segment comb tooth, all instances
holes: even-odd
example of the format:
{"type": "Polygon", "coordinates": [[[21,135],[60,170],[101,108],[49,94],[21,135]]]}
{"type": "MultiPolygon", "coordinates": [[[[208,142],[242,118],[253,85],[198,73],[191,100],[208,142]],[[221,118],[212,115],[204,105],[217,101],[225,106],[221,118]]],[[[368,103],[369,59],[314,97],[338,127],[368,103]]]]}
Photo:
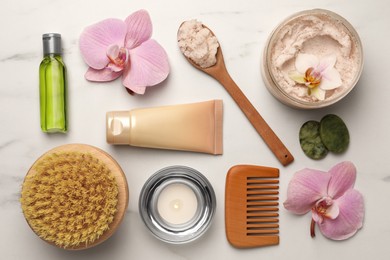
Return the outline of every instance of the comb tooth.
{"type": "Polygon", "coordinates": [[[251,196],[249,195],[277,195],[280,193],[276,190],[255,190],[253,189],[249,190],[248,188],[247,195],[251,196]]]}
{"type": "Polygon", "coordinates": [[[247,187],[248,185],[248,190],[263,189],[279,189],[279,186],[277,185],[267,185],[251,184],[250,186],[248,182],[247,185],[248,183],[247,187]]]}
{"type": "Polygon", "coordinates": [[[279,209],[280,208],[274,207],[256,207],[258,208],[252,207],[247,207],[247,213],[263,212],[274,211],[278,211],[279,209]]]}
{"type": "Polygon", "coordinates": [[[279,224],[275,223],[263,223],[259,224],[260,223],[256,224],[247,224],[247,230],[254,230],[270,228],[279,228],[279,224]]]}
{"type": "Polygon", "coordinates": [[[259,177],[249,177],[245,180],[247,180],[247,183],[254,184],[278,184],[279,182],[279,180],[274,178],[268,178],[257,176],[259,177]]]}
{"type": "Polygon", "coordinates": [[[270,212],[249,212],[251,213],[247,213],[247,219],[261,218],[272,217],[278,217],[279,215],[278,213],[270,212]]]}
{"type": "Polygon", "coordinates": [[[266,196],[255,194],[247,196],[247,202],[254,202],[267,201],[271,200],[272,201],[278,200],[278,197],[276,196],[266,196]]]}
{"type": "Polygon", "coordinates": [[[246,231],[247,232],[257,232],[263,230],[279,230],[279,224],[277,223],[262,223],[260,224],[247,224],[246,231]]]}
{"type": "Polygon", "coordinates": [[[278,178],[278,176],[271,176],[255,175],[249,175],[251,176],[246,176],[246,179],[249,181],[269,181],[273,182],[274,181],[279,181],[278,178]]]}
{"type": "Polygon", "coordinates": [[[269,179],[257,177],[248,177],[247,180],[248,185],[252,185],[265,184],[278,184],[279,182],[279,180],[275,179],[269,179]]]}
{"type": "Polygon", "coordinates": [[[279,219],[277,218],[260,218],[256,219],[248,219],[247,222],[248,225],[254,225],[266,223],[278,223],[279,221],[279,219]]]}
{"type": "Polygon", "coordinates": [[[257,208],[271,206],[278,206],[279,204],[279,202],[273,201],[248,201],[247,204],[247,208],[257,208]]]}
{"type": "Polygon", "coordinates": [[[248,231],[247,233],[247,236],[262,236],[266,235],[279,234],[279,230],[256,230],[252,231],[248,231]]]}

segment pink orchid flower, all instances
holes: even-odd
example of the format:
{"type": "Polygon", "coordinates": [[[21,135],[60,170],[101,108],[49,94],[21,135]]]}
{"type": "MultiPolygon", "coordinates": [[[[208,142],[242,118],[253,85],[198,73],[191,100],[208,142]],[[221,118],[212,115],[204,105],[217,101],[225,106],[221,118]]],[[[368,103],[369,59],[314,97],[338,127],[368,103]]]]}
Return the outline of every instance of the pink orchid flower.
{"type": "Polygon", "coordinates": [[[289,184],[287,194],[287,199],[284,203],[284,207],[288,210],[296,214],[303,214],[312,211],[311,235],[314,237],[315,223],[317,223],[322,234],[331,239],[338,240],[346,239],[352,236],[362,227],[364,215],[364,202],[361,193],[353,188],[356,177],[356,167],[350,162],[343,162],[336,165],[327,172],[309,169],[303,169],[295,174],[289,184]]]}
{"type": "Polygon", "coordinates": [[[340,87],[342,84],[341,78],[339,73],[334,67],[336,63],[337,58],[334,54],[326,56],[320,59],[317,56],[309,54],[300,54],[296,57],[295,64],[296,70],[289,73],[290,78],[296,82],[305,86],[308,87],[308,95],[313,96],[319,100],[324,100],[326,95],[326,91],[334,89],[340,87]]]}
{"type": "Polygon", "coordinates": [[[87,27],[81,34],[79,44],[81,53],[84,60],[90,67],[85,74],[85,78],[90,81],[104,82],[113,80],[123,75],[122,79],[122,83],[125,87],[138,94],[144,94],[146,87],[155,85],[163,81],[168,76],[170,69],[166,52],[155,40],[151,39],[152,31],[152,24],[149,14],[144,10],[140,10],[127,17],[124,21],[117,19],[107,19],[87,27]]]}

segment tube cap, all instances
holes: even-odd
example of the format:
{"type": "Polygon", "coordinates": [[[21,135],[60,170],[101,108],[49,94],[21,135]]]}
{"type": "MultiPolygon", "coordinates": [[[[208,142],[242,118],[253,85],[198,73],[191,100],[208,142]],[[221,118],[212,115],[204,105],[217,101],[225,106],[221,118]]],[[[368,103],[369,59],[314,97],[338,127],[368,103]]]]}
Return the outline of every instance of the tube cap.
{"type": "Polygon", "coordinates": [[[55,33],[47,33],[42,35],[43,45],[43,53],[44,55],[51,54],[60,54],[62,53],[61,44],[61,34],[55,33]]]}
{"type": "Polygon", "coordinates": [[[130,116],[129,111],[112,111],[106,113],[106,137],[107,143],[112,144],[127,144],[127,146],[130,142],[130,116]]]}

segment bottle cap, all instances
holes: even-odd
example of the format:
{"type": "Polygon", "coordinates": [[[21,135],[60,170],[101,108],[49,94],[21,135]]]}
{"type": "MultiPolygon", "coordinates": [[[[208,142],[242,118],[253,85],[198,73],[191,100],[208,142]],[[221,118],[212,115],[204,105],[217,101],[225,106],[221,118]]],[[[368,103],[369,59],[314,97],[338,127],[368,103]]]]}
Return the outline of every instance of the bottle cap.
{"type": "Polygon", "coordinates": [[[61,44],[61,34],[55,33],[47,33],[42,35],[43,45],[43,51],[44,55],[51,54],[60,54],[62,53],[61,44]]]}
{"type": "Polygon", "coordinates": [[[129,144],[130,140],[130,127],[131,127],[129,111],[113,111],[111,112],[107,112],[106,117],[106,137],[107,143],[112,144],[129,144]]]}

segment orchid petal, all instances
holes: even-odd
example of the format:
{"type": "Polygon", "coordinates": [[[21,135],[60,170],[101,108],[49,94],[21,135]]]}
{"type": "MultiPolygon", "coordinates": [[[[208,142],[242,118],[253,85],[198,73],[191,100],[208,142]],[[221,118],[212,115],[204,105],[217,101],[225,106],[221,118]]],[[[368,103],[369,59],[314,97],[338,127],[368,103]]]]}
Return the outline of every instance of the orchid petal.
{"type": "Polygon", "coordinates": [[[284,207],[294,213],[299,214],[303,214],[308,212],[313,207],[317,200],[327,196],[327,189],[328,183],[330,179],[330,174],[321,171],[309,169],[304,169],[297,172],[293,177],[288,186],[287,195],[287,199],[284,203],[284,207]]]}
{"type": "Polygon", "coordinates": [[[315,97],[319,100],[321,100],[321,101],[325,99],[326,91],[320,88],[321,87],[316,87],[312,89],[311,90],[311,95],[315,97]]]}
{"type": "Polygon", "coordinates": [[[338,217],[339,213],[339,206],[335,203],[331,205],[327,210],[325,214],[325,216],[331,219],[334,219],[338,217]]]}
{"type": "Polygon", "coordinates": [[[111,45],[107,47],[106,53],[109,58],[114,59],[118,57],[120,48],[118,45],[111,45]]]}
{"type": "Polygon", "coordinates": [[[126,41],[126,48],[131,49],[135,48],[144,42],[150,39],[152,34],[152,23],[149,15],[146,10],[139,10],[126,18],[125,22],[127,26],[127,33],[125,43],[126,41]]]}
{"type": "Polygon", "coordinates": [[[333,55],[324,56],[326,57],[321,58],[316,68],[316,70],[320,72],[322,74],[328,69],[333,68],[335,64],[337,59],[336,55],[332,54],[333,55]]]}
{"type": "Polygon", "coordinates": [[[341,86],[342,84],[342,82],[340,74],[336,69],[332,67],[333,68],[329,68],[322,74],[322,78],[321,83],[319,87],[324,90],[329,90],[337,88],[341,86]]]}
{"type": "Polygon", "coordinates": [[[315,55],[307,54],[299,54],[296,58],[295,62],[295,66],[298,72],[299,72],[302,74],[304,74],[308,68],[314,68],[318,66],[319,60],[315,55]]]}
{"type": "Polygon", "coordinates": [[[304,84],[306,83],[305,79],[305,75],[300,73],[297,71],[292,71],[290,72],[289,73],[289,77],[296,82],[300,84],[304,84]]]}
{"type": "Polygon", "coordinates": [[[338,199],[336,201],[339,207],[340,212],[336,219],[325,219],[319,226],[320,230],[323,234],[325,236],[331,239],[337,240],[341,240],[346,239],[352,236],[361,228],[363,224],[364,212],[364,202],[361,193],[356,190],[350,189],[342,196],[338,199]]]}
{"type": "Polygon", "coordinates": [[[100,22],[87,27],[82,33],[80,37],[79,45],[82,57],[87,64],[91,67],[98,70],[102,69],[109,63],[109,59],[106,54],[108,46],[113,45],[123,46],[126,35],[126,24],[122,21],[118,19],[107,19],[100,22]]]}
{"type": "Polygon", "coordinates": [[[145,87],[152,86],[157,84],[161,82],[168,76],[170,69],[167,55],[165,51],[156,41],[152,40],[148,40],[135,49],[130,50],[130,65],[124,70],[123,85],[132,90],[136,93],[141,94],[145,91],[145,87]]]}
{"type": "Polygon", "coordinates": [[[107,68],[113,71],[114,72],[119,72],[123,71],[123,67],[117,65],[113,63],[109,63],[107,66],[107,68]]]}
{"type": "Polygon", "coordinates": [[[86,73],[85,76],[86,79],[90,81],[101,82],[105,82],[114,80],[122,75],[122,71],[118,72],[112,71],[111,69],[107,68],[100,70],[96,70],[92,68],[89,68],[86,73]]]}
{"type": "Polygon", "coordinates": [[[328,188],[328,195],[334,199],[336,199],[343,195],[346,191],[353,188],[356,178],[356,169],[353,163],[346,161],[338,164],[331,168],[329,172],[331,177],[328,188]]]}
{"type": "Polygon", "coordinates": [[[137,85],[129,87],[125,86],[127,89],[131,91],[131,92],[128,91],[130,94],[132,91],[132,96],[135,93],[141,95],[143,95],[144,94],[146,90],[146,86],[135,86],[137,85]]]}

